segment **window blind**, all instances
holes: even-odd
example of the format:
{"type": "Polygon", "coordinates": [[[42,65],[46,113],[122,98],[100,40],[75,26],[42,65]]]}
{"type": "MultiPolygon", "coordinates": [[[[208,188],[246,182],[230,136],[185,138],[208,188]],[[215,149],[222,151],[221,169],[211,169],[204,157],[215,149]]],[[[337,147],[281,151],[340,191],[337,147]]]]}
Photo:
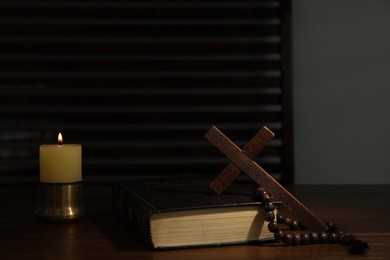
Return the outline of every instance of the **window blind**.
{"type": "Polygon", "coordinates": [[[100,0],[96,1],[68,0],[14,0],[0,2],[0,181],[31,182],[39,176],[39,144],[56,143],[58,131],[63,133],[65,143],[79,143],[83,145],[83,179],[92,182],[146,176],[205,175],[216,176],[229,161],[203,137],[210,125],[215,125],[241,147],[264,125],[276,133],[276,137],[259,156],[258,162],[279,181],[291,183],[293,179],[292,155],[292,131],[290,49],[290,2],[283,0],[253,1],[237,0],[215,1],[145,1],[100,0]]]}

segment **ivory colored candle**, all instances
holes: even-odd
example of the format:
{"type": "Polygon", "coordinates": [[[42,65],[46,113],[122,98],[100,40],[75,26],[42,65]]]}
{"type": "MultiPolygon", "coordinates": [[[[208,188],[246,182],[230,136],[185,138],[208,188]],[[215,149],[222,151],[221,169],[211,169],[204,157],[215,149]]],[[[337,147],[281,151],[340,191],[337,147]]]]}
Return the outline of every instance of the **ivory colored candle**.
{"type": "Polygon", "coordinates": [[[60,132],[58,139],[58,144],[51,145],[49,144],[40,145],[39,151],[40,169],[40,182],[47,183],[67,183],[80,182],[82,179],[82,146],[79,144],[62,144],[62,136],[60,132]]]}

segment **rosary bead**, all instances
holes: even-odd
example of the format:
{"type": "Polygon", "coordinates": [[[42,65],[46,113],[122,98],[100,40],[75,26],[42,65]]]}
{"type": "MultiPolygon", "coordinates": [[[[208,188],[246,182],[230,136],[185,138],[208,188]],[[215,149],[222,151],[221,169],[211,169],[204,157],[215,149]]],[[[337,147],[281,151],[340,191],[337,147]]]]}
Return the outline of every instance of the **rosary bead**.
{"type": "Polygon", "coordinates": [[[310,244],[311,240],[310,234],[308,233],[304,233],[300,236],[302,236],[302,244],[306,245],[309,244],[310,244]]]}
{"type": "Polygon", "coordinates": [[[334,229],[335,225],[333,222],[332,222],[328,222],[324,224],[328,227],[328,228],[331,233],[334,229]]]}
{"type": "Polygon", "coordinates": [[[294,240],[293,238],[293,244],[296,245],[301,245],[302,243],[302,238],[300,234],[294,234],[293,236],[294,240]]]}
{"type": "Polygon", "coordinates": [[[289,226],[291,230],[295,230],[299,228],[299,224],[298,221],[294,220],[293,220],[291,224],[289,226]]]}
{"type": "Polygon", "coordinates": [[[283,239],[285,235],[283,231],[281,230],[280,230],[274,233],[274,235],[275,239],[278,240],[283,240],[283,239]]]}
{"type": "Polygon", "coordinates": [[[273,233],[278,232],[280,230],[279,227],[278,223],[274,221],[273,221],[269,223],[268,226],[268,230],[273,233]]]}
{"type": "Polygon", "coordinates": [[[264,206],[264,210],[267,211],[271,211],[275,210],[275,206],[272,202],[268,201],[266,202],[265,202],[264,206]]]}
{"type": "Polygon", "coordinates": [[[335,233],[333,232],[328,235],[328,239],[330,243],[337,243],[338,241],[338,235],[335,233]]]}
{"type": "Polygon", "coordinates": [[[310,239],[312,244],[317,244],[319,241],[319,234],[316,232],[311,232],[310,235],[310,239]]]}
{"type": "Polygon", "coordinates": [[[256,199],[261,201],[263,199],[262,195],[268,193],[261,187],[257,187],[256,189],[255,187],[254,194],[256,198],[256,199]]]}
{"type": "Polygon", "coordinates": [[[348,249],[348,251],[352,254],[367,254],[369,247],[368,243],[363,241],[359,240],[356,239],[348,249]]]}
{"type": "Polygon", "coordinates": [[[328,232],[333,233],[331,232],[338,234],[343,234],[345,233],[345,229],[340,226],[340,225],[330,222],[326,223],[326,224],[329,230],[328,232]]]}
{"type": "Polygon", "coordinates": [[[256,187],[255,189],[255,193],[258,195],[260,195],[264,193],[265,191],[263,187],[256,187]]]}
{"type": "Polygon", "coordinates": [[[321,232],[319,235],[319,239],[320,243],[327,243],[328,241],[328,234],[324,232],[321,232]]]}
{"type": "Polygon", "coordinates": [[[285,234],[285,236],[283,238],[283,243],[287,245],[292,245],[294,240],[294,238],[292,234],[285,234]]]}
{"type": "Polygon", "coordinates": [[[270,222],[274,220],[275,219],[275,215],[273,211],[267,211],[269,212],[265,212],[264,216],[264,220],[268,222],[270,222]]]}
{"type": "Polygon", "coordinates": [[[289,226],[291,225],[293,221],[292,220],[292,219],[286,217],[285,220],[285,224],[289,226]]]}
{"type": "Polygon", "coordinates": [[[337,224],[334,228],[333,232],[334,232],[339,235],[344,235],[345,233],[345,229],[338,225],[337,224]]]}
{"type": "Polygon", "coordinates": [[[262,194],[262,201],[264,201],[265,202],[270,200],[271,198],[269,194],[265,193],[266,194],[262,194]]]}
{"type": "Polygon", "coordinates": [[[285,217],[279,214],[277,214],[277,223],[282,224],[286,223],[285,222],[285,217]]]}

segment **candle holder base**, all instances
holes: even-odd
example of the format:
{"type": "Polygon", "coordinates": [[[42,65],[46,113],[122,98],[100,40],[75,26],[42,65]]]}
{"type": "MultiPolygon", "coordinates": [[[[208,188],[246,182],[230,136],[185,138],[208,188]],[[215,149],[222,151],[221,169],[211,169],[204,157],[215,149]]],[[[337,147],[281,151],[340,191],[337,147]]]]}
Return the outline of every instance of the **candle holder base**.
{"type": "Polygon", "coordinates": [[[75,221],[79,219],[85,215],[86,211],[83,205],[82,197],[82,182],[68,183],[64,184],[50,183],[45,183],[39,182],[39,202],[38,206],[35,211],[35,216],[39,219],[43,221],[50,222],[71,222],[75,221]]]}

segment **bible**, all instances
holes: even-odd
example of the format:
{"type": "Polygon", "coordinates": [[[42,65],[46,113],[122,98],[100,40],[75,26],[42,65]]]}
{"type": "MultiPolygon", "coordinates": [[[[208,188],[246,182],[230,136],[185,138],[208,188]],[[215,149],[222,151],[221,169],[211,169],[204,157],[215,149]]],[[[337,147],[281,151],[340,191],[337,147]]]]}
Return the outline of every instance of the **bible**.
{"type": "Polygon", "coordinates": [[[170,179],[144,179],[140,180],[123,180],[116,182],[113,186],[113,208],[115,215],[143,237],[152,248],[159,249],[224,245],[235,244],[262,243],[275,240],[272,233],[268,231],[266,223],[263,218],[263,209],[260,202],[253,199],[252,195],[254,184],[249,182],[235,182],[221,195],[217,196],[209,188],[210,180],[170,179]]]}

